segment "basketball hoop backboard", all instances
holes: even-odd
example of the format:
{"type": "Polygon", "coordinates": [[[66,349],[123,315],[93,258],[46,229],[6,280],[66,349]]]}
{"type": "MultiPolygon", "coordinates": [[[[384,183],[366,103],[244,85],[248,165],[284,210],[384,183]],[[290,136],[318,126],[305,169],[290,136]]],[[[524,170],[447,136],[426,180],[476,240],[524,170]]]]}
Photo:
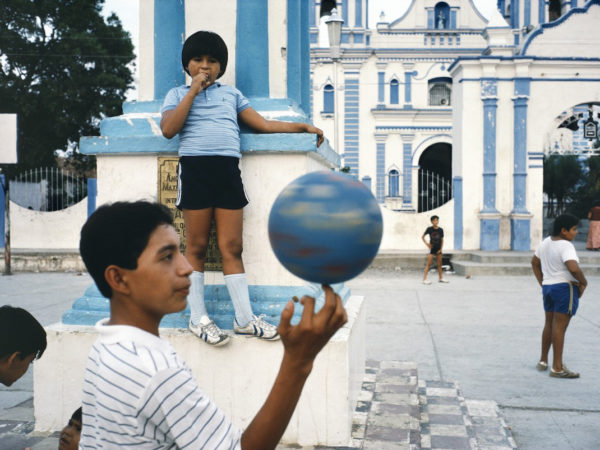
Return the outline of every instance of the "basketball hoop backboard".
{"type": "Polygon", "coordinates": [[[17,114],[0,114],[0,164],[17,164],[17,114]]]}

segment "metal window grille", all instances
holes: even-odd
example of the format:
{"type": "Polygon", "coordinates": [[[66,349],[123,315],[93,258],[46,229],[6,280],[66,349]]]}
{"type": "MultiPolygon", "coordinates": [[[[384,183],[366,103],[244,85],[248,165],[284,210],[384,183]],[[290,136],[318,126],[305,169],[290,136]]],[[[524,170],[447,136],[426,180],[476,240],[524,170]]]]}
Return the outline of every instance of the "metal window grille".
{"type": "Polygon", "coordinates": [[[391,170],[388,175],[388,196],[391,197],[398,197],[399,195],[399,174],[397,170],[391,170]]]}
{"type": "Polygon", "coordinates": [[[79,202],[87,196],[87,180],[76,176],[53,166],[52,168],[39,168],[26,171],[18,175],[10,183],[11,195],[11,200],[18,205],[25,208],[38,211],[55,211],[67,208],[79,202]]]}
{"type": "Polygon", "coordinates": [[[452,187],[451,182],[438,174],[434,172],[426,170],[419,170],[418,178],[419,184],[418,212],[425,212],[439,207],[452,199],[452,187]]]}
{"type": "Polygon", "coordinates": [[[398,80],[394,79],[390,81],[390,104],[398,104],[399,102],[399,84],[398,80]]]}
{"type": "Polygon", "coordinates": [[[431,86],[429,91],[430,95],[430,106],[449,106],[451,97],[451,89],[449,85],[445,83],[436,83],[431,86]]]}

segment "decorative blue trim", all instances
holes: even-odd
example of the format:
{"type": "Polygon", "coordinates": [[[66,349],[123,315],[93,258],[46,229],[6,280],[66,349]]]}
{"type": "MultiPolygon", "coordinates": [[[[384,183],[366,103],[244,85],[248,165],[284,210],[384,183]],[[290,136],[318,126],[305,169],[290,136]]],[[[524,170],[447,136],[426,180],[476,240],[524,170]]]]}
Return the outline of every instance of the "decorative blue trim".
{"type": "Polygon", "coordinates": [[[309,26],[312,27],[316,27],[316,15],[315,0],[309,0],[309,26]]]}
{"type": "Polygon", "coordinates": [[[545,8],[546,4],[545,0],[538,0],[538,24],[542,24],[546,22],[545,13],[545,8]]]}
{"type": "Polygon", "coordinates": [[[344,117],[344,165],[350,166],[350,174],[358,178],[359,160],[359,143],[357,138],[359,135],[359,114],[358,109],[353,107],[358,107],[359,97],[359,80],[355,78],[349,78],[347,71],[345,80],[344,101],[345,108],[344,117]]]}
{"type": "MultiPolygon", "coordinates": [[[[444,131],[447,130],[452,130],[452,126],[375,126],[376,131],[386,131],[403,130],[401,131],[408,130],[440,130],[444,131]]],[[[416,109],[413,111],[421,111],[416,109]]]]}
{"type": "Polygon", "coordinates": [[[87,178],[87,217],[91,216],[96,210],[97,188],[97,178],[87,178]]]}
{"type": "Polygon", "coordinates": [[[367,25],[363,25],[362,20],[362,0],[355,0],[355,26],[358,27],[363,27],[367,25]]]}
{"type": "MultiPolygon", "coordinates": [[[[447,138],[452,141],[452,136],[449,134],[438,134],[436,135],[427,137],[427,138],[423,140],[415,147],[414,147],[412,156],[414,160],[414,158],[419,152],[421,148],[425,146],[429,147],[429,144],[426,143],[433,140],[438,140],[441,138],[447,138]]],[[[447,128],[451,129],[451,126],[447,128]]]]}
{"type": "Polygon", "coordinates": [[[432,9],[427,9],[427,28],[430,29],[435,29],[434,18],[434,10],[432,9]]]}
{"type": "MultiPolygon", "coordinates": [[[[294,296],[300,298],[304,295],[314,295],[314,289],[310,286],[279,286],[251,285],[249,287],[252,309],[255,314],[265,314],[268,321],[277,325],[279,321],[281,312],[288,301],[294,296]]],[[[83,296],[76,300],[70,309],[65,312],[62,317],[62,323],[70,325],[83,325],[90,326],[102,319],[109,317],[110,311],[110,301],[101,294],[94,284],[87,288],[83,296]]],[[[210,316],[221,329],[232,329],[234,314],[233,307],[226,285],[206,285],[205,290],[205,303],[210,316]]],[[[189,321],[189,305],[184,311],[165,316],[160,324],[160,328],[180,328],[187,329],[189,321]]],[[[350,296],[350,289],[341,283],[333,287],[345,303],[350,296]]],[[[297,323],[301,316],[303,307],[298,303],[295,307],[292,323],[297,323]]],[[[316,309],[320,308],[325,301],[322,294],[316,298],[316,309]]]]}
{"type": "Polygon", "coordinates": [[[307,2],[301,2],[301,24],[300,28],[301,32],[301,43],[300,47],[301,59],[301,87],[300,108],[305,112],[306,116],[312,119],[312,92],[311,77],[310,56],[309,27],[308,28],[309,12],[307,2]]]}
{"type": "MultiPolygon", "coordinates": [[[[246,0],[237,2],[236,27],[236,86],[247,97],[269,97],[269,75],[268,20],[268,0],[246,0]]],[[[291,75],[288,70],[288,76],[291,75]]]]}
{"type": "Polygon", "coordinates": [[[511,218],[511,250],[516,251],[530,251],[530,219],[519,219],[511,218]]]}
{"type": "MultiPolygon", "coordinates": [[[[600,78],[529,78],[530,81],[535,82],[600,82],[600,78]]],[[[466,78],[457,81],[460,83],[465,82],[480,82],[486,78],[466,78]]],[[[515,78],[496,78],[497,81],[503,81],[510,82],[515,81],[515,78]]]]}
{"type": "Polygon", "coordinates": [[[411,108],[411,80],[412,76],[416,76],[417,75],[417,71],[411,71],[409,72],[405,72],[405,99],[404,104],[405,108],[411,108]]]}
{"type": "MultiPolygon", "coordinates": [[[[450,12],[450,28],[451,30],[455,30],[456,28],[456,12],[458,12],[454,9],[451,9],[450,12]]],[[[448,38],[451,39],[451,38],[452,37],[448,38]]]]}
{"type": "Polygon", "coordinates": [[[154,0],[154,99],[163,99],[170,89],[185,83],[185,74],[181,64],[182,39],[185,35],[185,9],[184,0],[177,2],[170,0],[154,0]]]}
{"type": "Polygon", "coordinates": [[[383,203],[385,199],[385,142],[377,142],[376,147],[376,198],[379,203],[383,203]]]}
{"type": "Polygon", "coordinates": [[[6,195],[4,189],[6,177],[4,174],[0,174],[0,248],[5,248],[5,217],[6,213],[5,206],[5,201],[6,195]]]}
{"type": "Polygon", "coordinates": [[[481,92],[483,104],[483,190],[483,206],[482,213],[493,213],[497,212],[495,207],[496,187],[496,120],[497,104],[498,100],[494,97],[497,93],[497,82],[484,79],[481,83],[481,92]]]}
{"type": "Polygon", "coordinates": [[[463,179],[459,176],[455,176],[453,179],[453,192],[452,190],[454,201],[454,250],[461,250],[463,247],[463,179]]]}
{"type": "Polygon", "coordinates": [[[527,26],[531,24],[531,0],[524,0],[524,21],[523,26],[527,26]]]}
{"type": "Polygon", "coordinates": [[[403,208],[408,209],[412,209],[412,143],[408,143],[404,142],[403,147],[403,208]]]}
{"type": "Polygon", "coordinates": [[[575,8],[571,9],[563,16],[554,21],[542,24],[531,33],[525,41],[521,51],[519,55],[526,55],[527,50],[529,46],[532,42],[539,34],[543,34],[544,30],[555,27],[560,25],[570,18],[574,14],[586,14],[591,5],[600,5],[600,0],[590,0],[581,8],[575,8]]]}
{"type": "Polygon", "coordinates": [[[390,28],[395,28],[395,25],[401,22],[404,18],[408,16],[415,4],[417,3],[416,0],[411,0],[411,2],[405,13],[402,16],[391,23],[389,25],[390,28]]]}
{"type": "Polygon", "coordinates": [[[481,218],[480,221],[480,246],[481,250],[488,251],[499,251],[499,227],[500,219],[495,219],[481,218]]]}
{"type": "Polygon", "coordinates": [[[337,0],[336,3],[339,12],[339,8],[341,7],[342,11],[342,19],[344,20],[344,24],[346,24],[346,26],[349,26],[348,11],[349,13],[349,1],[351,0],[337,0]]]}
{"type": "Polygon", "coordinates": [[[302,65],[301,58],[301,7],[300,2],[292,2],[287,2],[287,92],[287,96],[301,105],[301,69],[302,65]]]}
{"type": "Polygon", "coordinates": [[[514,106],[514,138],[513,145],[514,151],[513,162],[514,166],[513,181],[513,213],[528,214],[526,205],[527,201],[526,183],[527,177],[527,104],[530,91],[530,79],[516,79],[514,88],[515,98],[513,98],[514,106]]]}

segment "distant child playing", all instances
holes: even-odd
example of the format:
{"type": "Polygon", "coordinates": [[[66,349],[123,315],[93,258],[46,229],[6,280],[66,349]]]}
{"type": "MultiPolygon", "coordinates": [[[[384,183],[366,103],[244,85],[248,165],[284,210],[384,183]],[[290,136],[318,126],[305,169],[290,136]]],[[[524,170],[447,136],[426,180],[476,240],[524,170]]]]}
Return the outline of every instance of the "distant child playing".
{"type": "Polygon", "coordinates": [[[444,283],[450,282],[443,277],[442,270],[442,251],[444,239],[444,232],[442,228],[438,226],[439,222],[439,217],[436,215],[432,215],[430,219],[433,226],[429,226],[422,235],[422,239],[425,244],[430,250],[428,255],[423,277],[423,284],[431,284],[431,281],[427,280],[428,273],[434,257],[436,257],[437,267],[439,275],[439,282],[444,283]],[[429,241],[425,240],[425,235],[429,235],[429,241]]]}
{"type": "Polygon", "coordinates": [[[213,32],[200,31],[193,34],[185,41],[182,52],[182,65],[191,78],[191,85],[173,88],[168,92],[161,109],[162,116],[161,127],[163,135],[169,139],[179,134],[179,155],[177,208],[183,211],[186,236],[186,256],[194,270],[190,278],[192,283],[188,300],[191,311],[189,329],[206,343],[217,346],[226,344],[230,337],[209,318],[204,302],[204,270],[211,220],[214,216],[217,233],[217,244],[222,256],[224,279],[235,310],[234,333],[251,335],[268,340],[279,339],[276,327],[253,314],[250,303],[248,286],[242,259],[242,239],[243,207],[248,204],[239,169],[240,150],[239,121],[256,131],[264,133],[313,133],[317,135],[319,146],[323,140],[323,131],[309,124],[266,120],[251,107],[249,101],[235,88],[215,81],[224,74],[228,59],[228,50],[222,38],[213,32]]]}
{"type": "MultiPolygon", "coordinates": [[[[163,205],[145,202],[122,202],[101,206],[88,219],[81,231],[80,250],[83,261],[101,293],[110,300],[110,317],[99,322],[96,326],[98,337],[89,353],[83,383],[83,425],[79,448],[124,448],[165,449],[169,448],[266,450],[275,448],[288,424],[317,355],[335,333],[348,319],[340,298],[329,286],[323,286],[326,304],[316,313],[314,297],[302,297],[304,307],[300,321],[295,327],[291,325],[295,302],[290,300],[283,309],[278,329],[283,345],[282,361],[271,390],[264,403],[244,432],[237,429],[223,412],[201,391],[190,370],[167,341],[159,337],[159,324],[164,315],[184,310],[190,287],[191,264],[179,251],[180,243],[170,211],[163,205]]],[[[215,371],[210,377],[219,377],[215,371]]]]}
{"type": "Polygon", "coordinates": [[[536,250],[531,262],[534,274],[542,289],[545,314],[545,323],[542,335],[541,356],[536,368],[541,371],[545,371],[548,367],[548,355],[551,345],[553,349],[553,361],[549,376],[559,378],[579,378],[579,373],[569,370],[563,362],[563,352],[566,329],[571,319],[576,313],[580,299],[587,286],[587,281],[578,264],[579,260],[572,242],[577,233],[578,218],[570,214],[564,214],[557,217],[553,224],[552,235],[544,239],[536,250]]]}
{"type": "Polygon", "coordinates": [[[41,324],[27,311],[21,308],[5,305],[0,308],[0,382],[6,386],[10,386],[25,374],[31,363],[42,356],[47,346],[46,333],[41,324]]]}

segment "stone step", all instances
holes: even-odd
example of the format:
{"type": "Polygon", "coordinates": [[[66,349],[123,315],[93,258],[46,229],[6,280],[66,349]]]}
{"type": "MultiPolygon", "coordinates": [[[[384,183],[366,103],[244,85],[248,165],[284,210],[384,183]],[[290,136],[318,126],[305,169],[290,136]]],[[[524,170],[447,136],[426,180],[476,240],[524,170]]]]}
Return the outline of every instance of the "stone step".
{"type": "MultiPolygon", "coordinates": [[[[498,263],[466,261],[452,261],[452,267],[457,275],[482,275],[511,276],[522,275],[533,276],[530,262],[510,263],[498,263]]],[[[590,276],[595,276],[600,275],[600,264],[594,263],[581,263],[580,266],[585,275],[590,276]]]]}

